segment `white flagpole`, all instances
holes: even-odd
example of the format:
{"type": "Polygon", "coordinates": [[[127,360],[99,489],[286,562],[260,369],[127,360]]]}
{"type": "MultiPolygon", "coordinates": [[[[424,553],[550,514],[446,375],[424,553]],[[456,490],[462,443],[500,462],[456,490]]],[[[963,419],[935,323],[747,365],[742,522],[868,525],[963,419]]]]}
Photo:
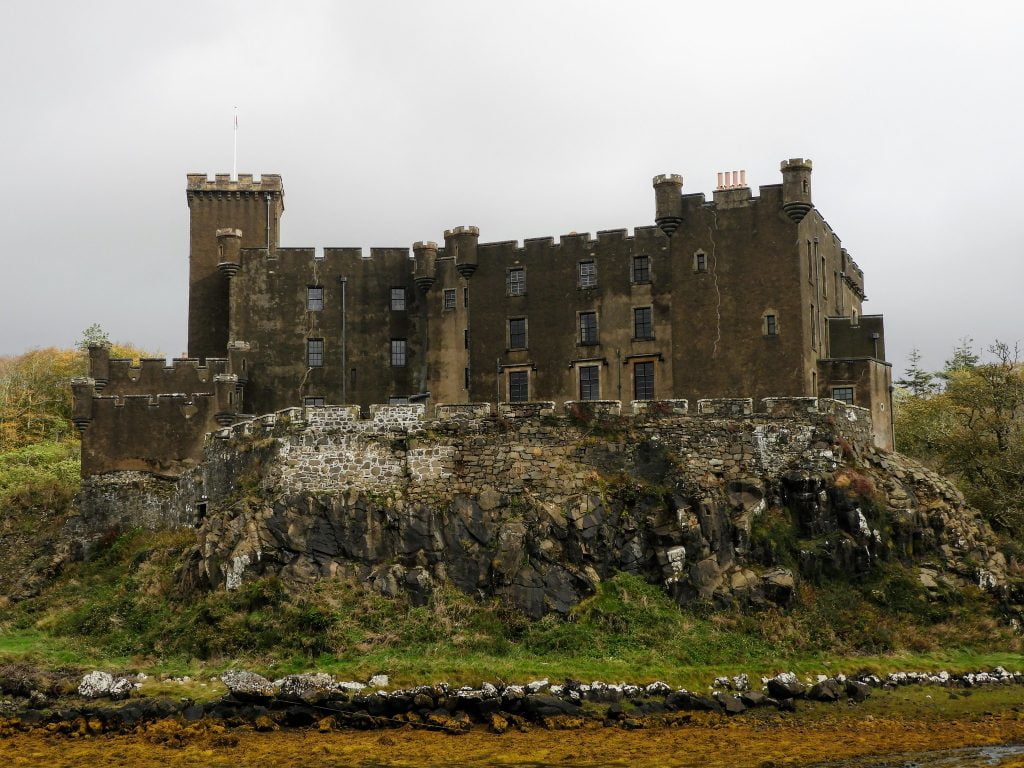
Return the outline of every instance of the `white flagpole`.
{"type": "Polygon", "coordinates": [[[234,115],[233,140],[233,160],[231,181],[238,181],[237,168],[237,146],[238,124],[237,106],[236,105],[234,115]]]}

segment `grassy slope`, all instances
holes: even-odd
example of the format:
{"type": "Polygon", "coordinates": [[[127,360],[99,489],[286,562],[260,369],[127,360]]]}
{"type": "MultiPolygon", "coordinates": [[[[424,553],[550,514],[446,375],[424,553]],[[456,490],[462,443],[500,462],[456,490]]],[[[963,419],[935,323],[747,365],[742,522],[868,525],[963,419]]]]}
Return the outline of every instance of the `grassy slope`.
{"type": "Polygon", "coordinates": [[[97,559],[72,566],[40,596],[15,604],[0,625],[0,658],[36,659],[49,665],[68,664],[198,675],[242,663],[275,675],[317,668],[357,680],[385,672],[398,684],[445,680],[455,683],[528,679],[537,677],[642,681],[661,679],[679,685],[705,685],[714,674],[764,674],[786,669],[807,673],[897,669],[966,670],[993,666],[1024,667],[1018,638],[994,619],[994,606],[979,592],[955,602],[932,603],[903,569],[892,568],[867,584],[805,584],[794,610],[750,615],[679,610],[659,589],[624,573],[614,577],[566,619],[551,616],[534,623],[496,603],[480,603],[454,592],[441,592],[429,605],[417,607],[341,584],[325,583],[300,595],[289,595],[273,580],[249,584],[236,592],[180,596],[173,569],[193,536],[188,531],[155,535],[127,534],[113,542],[97,559]]]}

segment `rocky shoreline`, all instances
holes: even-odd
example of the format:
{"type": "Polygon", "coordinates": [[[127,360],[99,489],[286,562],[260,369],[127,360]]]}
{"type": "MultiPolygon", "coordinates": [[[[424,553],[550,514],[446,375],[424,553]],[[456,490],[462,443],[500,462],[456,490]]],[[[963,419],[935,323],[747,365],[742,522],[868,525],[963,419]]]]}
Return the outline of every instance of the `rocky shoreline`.
{"type": "Polygon", "coordinates": [[[753,682],[747,675],[717,677],[704,693],[674,688],[662,682],[640,685],[538,680],[527,683],[454,687],[444,683],[389,690],[387,677],[379,674],[366,683],[336,680],[325,673],[290,675],[274,682],[252,672],[232,670],[221,677],[229,693],[209,702],[140,695],[141,676],[114,676],[101,671],[85,674],[72,694],[60,694],[29,669],[0,668],[0,737],[37,730],[49,734],[80,737],[111,733],[141,733],[161,721],[182,727],[201,726],[223,733],[237,727],[266,732],[292,728],[316,730],[413,728],[457,734],[476,729],[497,733],[541,727],[556,731],[602,726],[632,729],[683,724],[697,712],[730,717],[766,708],[784,712],[797,711],[799,701],[861,703],[875,690],[908,686],[941,686],[955,696],[981,686],[1024,685],[1024,673],[996,669],[962,674],[895,672],[881,678],[873,674],[825,676],[802,680],[789,671],[753,682]]]}

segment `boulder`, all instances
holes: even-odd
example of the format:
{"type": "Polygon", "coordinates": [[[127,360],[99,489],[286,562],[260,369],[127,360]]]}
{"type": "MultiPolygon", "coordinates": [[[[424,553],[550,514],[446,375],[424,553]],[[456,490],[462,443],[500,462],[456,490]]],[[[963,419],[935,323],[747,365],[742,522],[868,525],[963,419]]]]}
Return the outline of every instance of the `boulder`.
{"type": "Polygon", "coordinates": [[[805,685],[801,683],[793,673],[783,672],[768,680],[767,685],[769,695],[781,702],[786,700],[795,698],[804,695],[807,689],[805,685]]]}
{"type": "Polygon", "coordinates": [[[289,699],[295,699],[306,702],[318,701],[336,692],[338,687],[332,677],[325,673],[304,674],[290,675],[282,679],[280,687],[280,695],[289,699]]]}
{"type": "Polygon", "coordinates": [[[815,701],[832,702],[838,701],[845,691],[844,685],[833,679],[826,679],[815,683],[807,693],[807,698],[815,701]]]}
{"type": "Polygon", "coordinates": [[[111,688],[114,683],[114,678],[108,673],[100,671],[94,671],[85,675],[80,682],[78,689],[79,695],[88,698],[99,698],[109,695],[111,688]]]}
{"type": "Polygon", "coordinates": [[[242,700],[262,700],[272,698],[275,694],[274,686],[269,680],[255,673],[242,670],[230,670],[221,676],[221,680],[235,698],[242,700]]]}

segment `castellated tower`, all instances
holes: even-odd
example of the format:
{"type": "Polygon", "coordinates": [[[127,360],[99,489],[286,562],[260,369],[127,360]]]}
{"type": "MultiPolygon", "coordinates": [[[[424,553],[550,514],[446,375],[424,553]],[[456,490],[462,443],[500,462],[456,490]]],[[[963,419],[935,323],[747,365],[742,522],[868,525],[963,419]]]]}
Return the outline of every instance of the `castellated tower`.
{"type": "Polygon", "coordinates": [[[222,257],[223,238],[218,238],[218,230],[241,230],[240,248],[264,249],[269,253],[276,251],[279,244],[279,221],[284,209],[282,181],[280,175],[264,174],[259,181],[254,181],[252,174],[241,174],[233,181],[228,174],[217,174],[212,182],[205,174],[187,174],[187,199],[190,211],[190,250],[188,336],[188,356],[196,358],[223,357],[228,342],[229,306],[229,276],[217,266],[226,260],[222,257]]]}

